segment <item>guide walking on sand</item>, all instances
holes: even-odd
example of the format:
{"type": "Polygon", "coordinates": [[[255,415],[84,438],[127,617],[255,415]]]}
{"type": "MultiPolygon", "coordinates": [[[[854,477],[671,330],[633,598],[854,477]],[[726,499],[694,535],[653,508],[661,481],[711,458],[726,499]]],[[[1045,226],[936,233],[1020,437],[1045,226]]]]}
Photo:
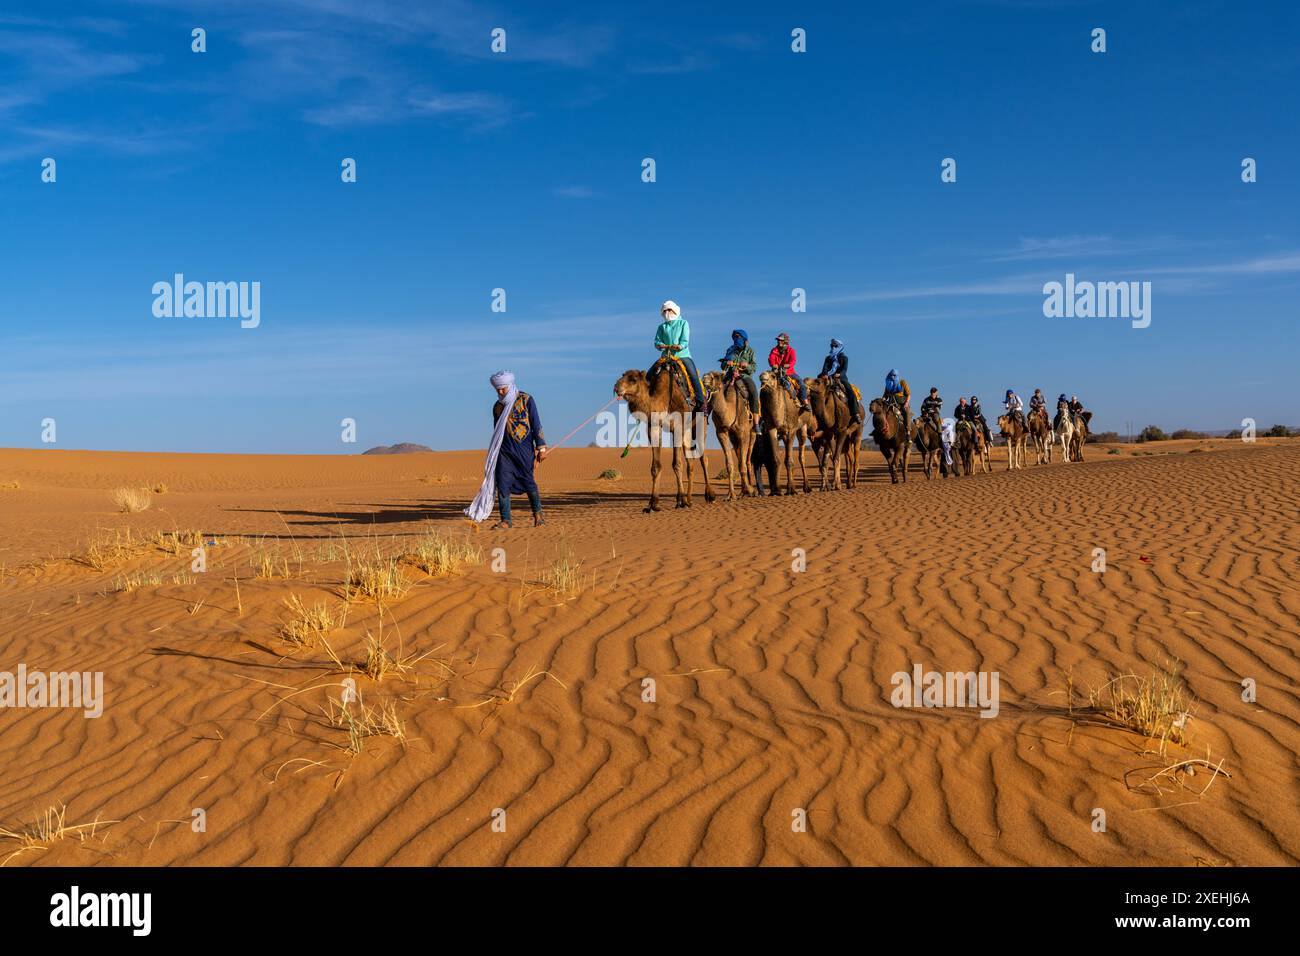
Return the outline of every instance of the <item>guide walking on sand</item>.
{"type": "Polygon", "coordinates": [[[493,408],[494,431],[487,453],[483,482],[474,500],[464,513],[477,524],[490,516],[495,500],[500,510],[500,520],[492,526],[492,531],[512,528],[511,494],[527,494],[531,506],[535,527],[544,523],[539,493],[534,476],[534,465],[547,457],[548,453],[536,404],[532,396],[518,389],[513,371],[502,370],[491,376],[490,380],[499,397],[493,408]]]}

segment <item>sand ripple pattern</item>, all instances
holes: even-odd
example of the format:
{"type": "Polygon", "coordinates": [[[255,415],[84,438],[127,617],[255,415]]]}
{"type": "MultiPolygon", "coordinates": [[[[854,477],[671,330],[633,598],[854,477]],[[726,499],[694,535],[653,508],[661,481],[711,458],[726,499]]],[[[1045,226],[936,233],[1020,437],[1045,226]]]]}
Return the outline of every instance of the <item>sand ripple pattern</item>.
{"type": "MultiPolygon", "coordinates": [[[[1293,864],[1300,861],[1297,770],[1300,589],[1300,446],[1026,469],[948,482],[881,483],[874,451],[872,479],[850,492],[743,501],[642,516],[639,496],[555,510],[547,529],[481,540],[507,549],[508,573],[478,565],[459,578],[423,580],[383,621],[409,652],[435,648],[464,662],[450,681],[362,683],[363,695],[396,696],[407,723],[407,747],[381,741],[351,759],[337,749],[339,734],[288,705],[259,720],[282,686],[329,680],[320,653],[289,654],[273,635],[284,595],[329,596],[330,582],[241,581],[242,617],[230,582],[101,595],[105,576],[72,567],[0,583],[1,668],[104,670],[109,706],[99,721],[62,711],[0,711],[0,822],[13,825],[52,802],[67,802],[70,823],[99,816],[117,821],[101,844],[64,845],[14,861],[70,864],[453,865],[1293,864]],[[1126,771],[1155,764],[1134,735],[1064,719],[1066,673],[1082,687],[1123,671],[1145,672],[1177,659],[1200,702],[1192,735],[1233,773],[1202,797],[1140,795],[1124,786],[1126,771]],[[891,675],[919,664],[932,671],[998,670],[1002,709],[994,720],[956,709],[894,709],[889,700],[891,675]],[[562,540],[597,575],[593,587],[567,603],[520,586],[549,560],[562,540]],[[506,703],[477,705],[541,670],[506,703]],[[1092,573],[1093,548],[1106,549],[1107,572],[1092,573]],[[1107,832],[1092,832],[1092,809],[1106,809],[1107,832]],[[1256,681],[1257,703],[1241,701],[1242,679],[1256,681]],[[207,832],[190,829],[193,808],[206,810],[207,832]],[[792,571],[794,548],[806,551],[806,572],[792,571]],[[643,702],[643,679],[654,678],[657,700],[643,702]],[[794,811],[806,811],[807,832],[792,830],[794,811]],[[492,829],[494,810],[505,809],[504,833],[492,829]],[[210,606],[190,615],[196,593],[210,606]]],[[[351,620],[344,645],[355,654],[374,609],[351,620]]],[[[315,708],[328,691],[304,695],[315,708]]]]}

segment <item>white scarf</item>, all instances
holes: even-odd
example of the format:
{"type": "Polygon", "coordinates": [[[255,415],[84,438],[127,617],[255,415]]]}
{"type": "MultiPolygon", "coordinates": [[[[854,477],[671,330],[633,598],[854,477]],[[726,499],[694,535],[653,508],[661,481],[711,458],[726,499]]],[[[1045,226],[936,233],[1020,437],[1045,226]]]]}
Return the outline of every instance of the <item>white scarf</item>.
{"type": "Polygon", "coordinates": [[[518,394],[513,371],[500,371],[489,378],[494,388],[508,386],[508,392],[502,400],[504,404],[502,411],[496,422],[492,439],[488,449],[484,472],[484,478],[478,493],[469,507],[463,511],[472,521],[481,522],[491,515],[496,499],[495,470],[508,421],[518,394]]]}

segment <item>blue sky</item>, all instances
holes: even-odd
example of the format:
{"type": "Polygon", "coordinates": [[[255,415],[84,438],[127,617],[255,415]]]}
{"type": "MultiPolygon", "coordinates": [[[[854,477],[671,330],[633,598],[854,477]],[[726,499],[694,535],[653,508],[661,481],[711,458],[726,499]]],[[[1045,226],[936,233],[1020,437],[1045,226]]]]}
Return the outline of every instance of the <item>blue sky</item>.
{"type": "MultiPolygon", "coordinates": [[[[949,404],[975,390],[989,406],[1006,390],[1079,393],[1104,431],[1148,424],[1229,429],[1245,418],[1300,425],[1295,379],[1300,255],[1300,17],[1291,4],[1072,2],[515,4],[338,0],[139,0],[135,2],[0,6],[0,205],[3,209],[0,446],[39,447],[42,418],[58,421],[58,447],[140,450],[346,453],[403,440],[443,449],[483,447],[489,434],[492,371],[509,366],[536,397],[553,443],[607,401],[619,373],[648,363],[661,300],[680,302],[699,364],[707,370],[739,325],[764,352],[778,330],[790,330],[804,374],[815,374],[831,334],[845,340],[854,381],[873,392],[893,365],[919,390],[937,383],[949,404]],[[154,317],[152,285],[179,272],[194,280],[261,282],[261,326],[242,330],[237,319],[154,317]],[[1044,318],[1042,285],[1070,273],[1091,281],[1151,281],[1152,320],[1044,318]],[[342,418],[358,421],[356,446],[339,441],[342,418]],[[342,158],[357,159],[358,182],[340,182],[342,158]],[[1107,29],[1107,53],[1090,52],[1092,28],[1107,29]],[[807,289],[808,312],[790,312],[793,287],[807,289]],[[1242,158],[1257,159],[1258,183],[1241,182],[1242,158]],[[190,52],[192,28],[207,30],[207,53],[190,52]],[[957,159],[957,183],[939,181],[944,157],[957,159]],[[506,53],[490,52],[492,28],[506,29],[506,53]],[[793,28],[807,30],[807,53],[791,52],[793,28]],[[655,158],[657,182],[641,182],[642,158],[655,158]],[[41,182],[43,158],[57,160],[57,182],[41,182]],[[495,287],[506,289],[508,312],[490,311],[495,287]]],[[[568,443],[592,441],[594,425],[568,443]]]]}

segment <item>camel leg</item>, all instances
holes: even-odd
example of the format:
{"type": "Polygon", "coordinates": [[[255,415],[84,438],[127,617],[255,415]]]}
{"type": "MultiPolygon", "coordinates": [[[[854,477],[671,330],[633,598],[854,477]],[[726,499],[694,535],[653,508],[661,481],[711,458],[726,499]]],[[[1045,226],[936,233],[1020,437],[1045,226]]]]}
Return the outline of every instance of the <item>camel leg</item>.
{"type": "MultiPolygon", "coordinates": [[[[727,472],[728,489],[727,500],[732,501],[736,500],[735,485],[735,461],[740,456],[733,448],[733,437],[727,432],[720,430],[718,434],[720,447],[724,457],[724,466],[727,472]]],[[[744,483],[742,476],[742,489],[744,483]]]]}
{"type": "MultiPolygon", "coordinates": [[[[742,497],[752,496],[755,492],[749,466],[753,448],[753,430],[751,426],[741,432],[740,446],[736,453],[738,461],[744,462],[740,477],[741,481],[741,493],[742,497]]],[[[748,423],[748,419],[744,420],[748,423]]]]}
{"type": "Polygon", "coordinates": [[[656,424],[651,424],[650,428],[651,462],[651,494],[647,512],[656,512],[660,510],[658,489],[659,475],[662,466],[661,459],[662,450],[661,443],[661,427],[656,424]]]}
{"type": "Polygon", "coordinates": [[[672,449],[672,468],[674,473],[676,485],[676,508],[689,507],[689,501],[685,494],[682,458],[683,449],[677,439],[681,437],[674,432],[673,436],[675,440],[672,449]]]}
{"type": "Polygon", "coordinates": [[[809,494],[811,489],[808,482],[804,452],[806,439],[800,438],[798,448],[798,455],[804,494],[809,494]]]}
{"type": "Polygon", "coordinates": [[[699,461],[704,480],[705,490],[705,503],[711,503],[715,501],[717,496],[712,487],[711,483],[712,479],[709,473],[707,458],[707,423],[702,431],[703,437],[699,444],[699,461]]]}

